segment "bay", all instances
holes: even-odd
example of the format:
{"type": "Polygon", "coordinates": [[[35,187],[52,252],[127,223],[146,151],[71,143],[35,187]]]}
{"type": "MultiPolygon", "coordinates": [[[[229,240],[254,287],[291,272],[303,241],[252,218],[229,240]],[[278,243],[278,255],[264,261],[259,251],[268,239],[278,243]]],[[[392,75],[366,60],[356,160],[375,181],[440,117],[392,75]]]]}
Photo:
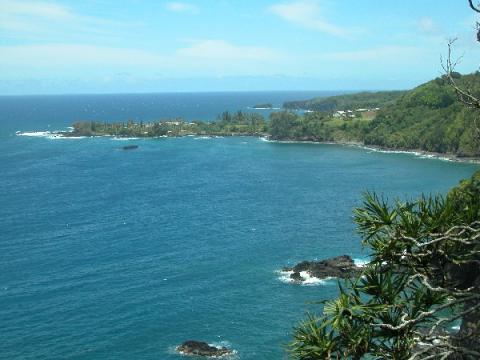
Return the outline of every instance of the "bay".
{"type": "Polygon", "coordinates": [[[99,118],[109,121],[129,119],[146,120],[176,116],[211,120],[224,110],[246,110],[257,103],[302,99],[305,94],[254,93],[250,94],[183,94],[182,101],[173,106],[171,94],[65,97],[1,97],[0,127],[0,255],[0,357],[14,359],[179,359],[174,347],[189,338],[233,347],[239,359],[286,359],[285,344],[289,341],[292,328],[309,311],[320,311],[321,307],[310,302],[334,297],[337,293],[335,280],[304,286],[285,283],[278,272],[283,267],[307,259],[319,259],[344,254],[363,261],[369,256],[362,248],[352,220],[352,210],[361,204],[361,193],[371,189],[390,197],[414,198],[421,194],[444,192],[480,167],[476,165],[421,158],[406,154],[389,154],[336,145],[272,143],[251,137],[139,139],[119,142],[110,138],[63,139],[15,136],[15,131],[36,131],[66,128],[75,119],[91,118],[94,108],[99,118]],[[139,149],[131,151],[120,150],[125,144],[138,144],[139,149]]]}

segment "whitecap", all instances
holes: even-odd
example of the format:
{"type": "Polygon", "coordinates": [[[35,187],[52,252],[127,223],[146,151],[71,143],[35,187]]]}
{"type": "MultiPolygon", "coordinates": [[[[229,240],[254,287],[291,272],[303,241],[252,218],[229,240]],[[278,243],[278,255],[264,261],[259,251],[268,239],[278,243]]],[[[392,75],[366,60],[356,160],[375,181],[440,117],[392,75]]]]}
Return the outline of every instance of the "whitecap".
{"type": "Polygon", "coordinates": [[[54,131],[26,131],[24,132],[20,131],[16,131],[16,136],[36,137],[40,137],[50,139],[82,139],[86,137],[84,136],[64,136],[61,132],[61,131],[56,130],[54,131]]]}
{"type": "Polygon", "coordinates": [[[57,140],[55,139],[69,140],[84,139],[87,137],[83,136],[65,136],[58,134],[52,134],[52,135],[47,137],[48,139],[52,139],[57,140]]]}
{"type": "Polygon", "coordinates": [[[293,274],[293,271],[288,271],[280,270],[275,272],[280,275],[278,277],[278,278],[281,282],[288,283],[294,283],[294,280],[290,278],[290,275],[293,274]]]}
{"type": "Polygon", "coordinates": [[[300,271],[300,276],[305,279],[302,283],[302,285],[307,286],[321,285],[325,285],[329,282],[327,281],[332,279],[332,277],[328,277],[323,279],[321,279],[311,276],[308,272],[304,271],[302,271],[301,273],[300,271]]]}
{"type": "Polygon", "coordinates": [[[279,274],[278,278],[281,282],[286,283],[293,284],[297,284],[305,286],[327,285],[329,281],[335,278],[329,277],[321,279],[311,276],[308,272],[304,271],[300,272],[300,276],[305,280],[300,283],[291,278],[290,275],[293,274],[293,271],[288,271],[280,270],[275,273],[279,274]]]}
{"type": "Polygon", "coordinates": [[[38,132],[32,131],[28,131],[24,132],[18,131],[16,133],[17,136],[37,137],[49,137],[52,133],[49,131],[36,131],[38,132]]]}

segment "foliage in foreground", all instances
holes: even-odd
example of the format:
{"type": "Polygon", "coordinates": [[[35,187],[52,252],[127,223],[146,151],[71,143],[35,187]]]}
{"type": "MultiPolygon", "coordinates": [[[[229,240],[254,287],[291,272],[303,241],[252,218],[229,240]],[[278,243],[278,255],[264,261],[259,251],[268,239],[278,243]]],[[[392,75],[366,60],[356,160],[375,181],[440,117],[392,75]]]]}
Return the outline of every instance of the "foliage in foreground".
{"type": "Polygon", "coordinates": [[[322,316],[318,318],[311,315],[295,329],[291,349],[294,357],[302,360],[323,359],[359,359],[363,358],[394,359],[480,359],[480,171],[469,180],[463,182],[445,197],[422,197],[416,201],[402,202],[398,201],[393,205],[374,194],[366,194],[364,205],[355,211],[355,220],[363,237],[363,244],[371,250],[372,260],[361,277],[340,288],[340,296],[336,299],[325,303],[322,316]],[[461,329],[455,334],[451,329],[461,319],[461,329]]]}

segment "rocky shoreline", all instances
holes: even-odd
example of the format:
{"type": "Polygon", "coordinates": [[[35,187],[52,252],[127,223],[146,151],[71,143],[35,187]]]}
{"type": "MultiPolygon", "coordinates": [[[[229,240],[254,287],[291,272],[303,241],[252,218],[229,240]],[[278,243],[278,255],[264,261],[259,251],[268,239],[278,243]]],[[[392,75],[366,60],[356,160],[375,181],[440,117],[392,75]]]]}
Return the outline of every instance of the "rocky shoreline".
{"type": "Polygon", "coordinates": [[[476,157],[460,157],[454,154],[430,152],[418,149],[402,149],[388,148],[375,145],[366,145],[362,142],[348,141],[321,141],[313,139],[273,139],[269,136],[265,136],[264,139],[269,142],[284,143],[314,144],[333,145],[337,145],[355,147],[376,152],[387,153],[410,154],[418,157],[435,159],[444,161],[448,161],[466,163],[480,164],[480,158],[476,157]]]}

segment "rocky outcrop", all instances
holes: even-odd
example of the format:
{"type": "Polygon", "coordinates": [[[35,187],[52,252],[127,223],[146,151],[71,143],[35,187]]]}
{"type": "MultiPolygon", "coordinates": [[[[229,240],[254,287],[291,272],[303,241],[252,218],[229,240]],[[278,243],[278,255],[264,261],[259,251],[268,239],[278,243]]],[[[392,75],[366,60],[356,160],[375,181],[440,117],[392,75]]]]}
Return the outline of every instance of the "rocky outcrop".
{"type": "Polygon", "coordinates": [[[287,272],[291,272],[290,277],[292,280],[299,283],[305,280],[304,276],[301,274],[307,274],[311,277],[322,279],[331,277],[342,278],[347,278],[356,275],[361,271],[361,267],[356,265],[351,257],[347,255],[340,256],[320,261],[304,261],[296,265],[292,268],[284,268],[283,271],[287,272]]]}
{"type": "Polygon", "coordinates": [[[261,104],[257,104],[254,106],[252,107],[255,109],[272,109],[273,107],[274,106],[270,103],[263,103],[261,104]]]}
{"type": "Polygon", "coordinates": [[[125,150],[133,150],[138,148],[138,145],[125,145],[127,146],[123,146],[122,149],[125,150]]]}
{"type": "Polygon", "coordinates": [[[225,347],[218,347],[212,346],[207,343],[193,340],[188,340],[183,343],[176,348],[178,352],[184,355],[188,355],[208,357],[220,357],[232,354],[232,350],[225,347]]]}

